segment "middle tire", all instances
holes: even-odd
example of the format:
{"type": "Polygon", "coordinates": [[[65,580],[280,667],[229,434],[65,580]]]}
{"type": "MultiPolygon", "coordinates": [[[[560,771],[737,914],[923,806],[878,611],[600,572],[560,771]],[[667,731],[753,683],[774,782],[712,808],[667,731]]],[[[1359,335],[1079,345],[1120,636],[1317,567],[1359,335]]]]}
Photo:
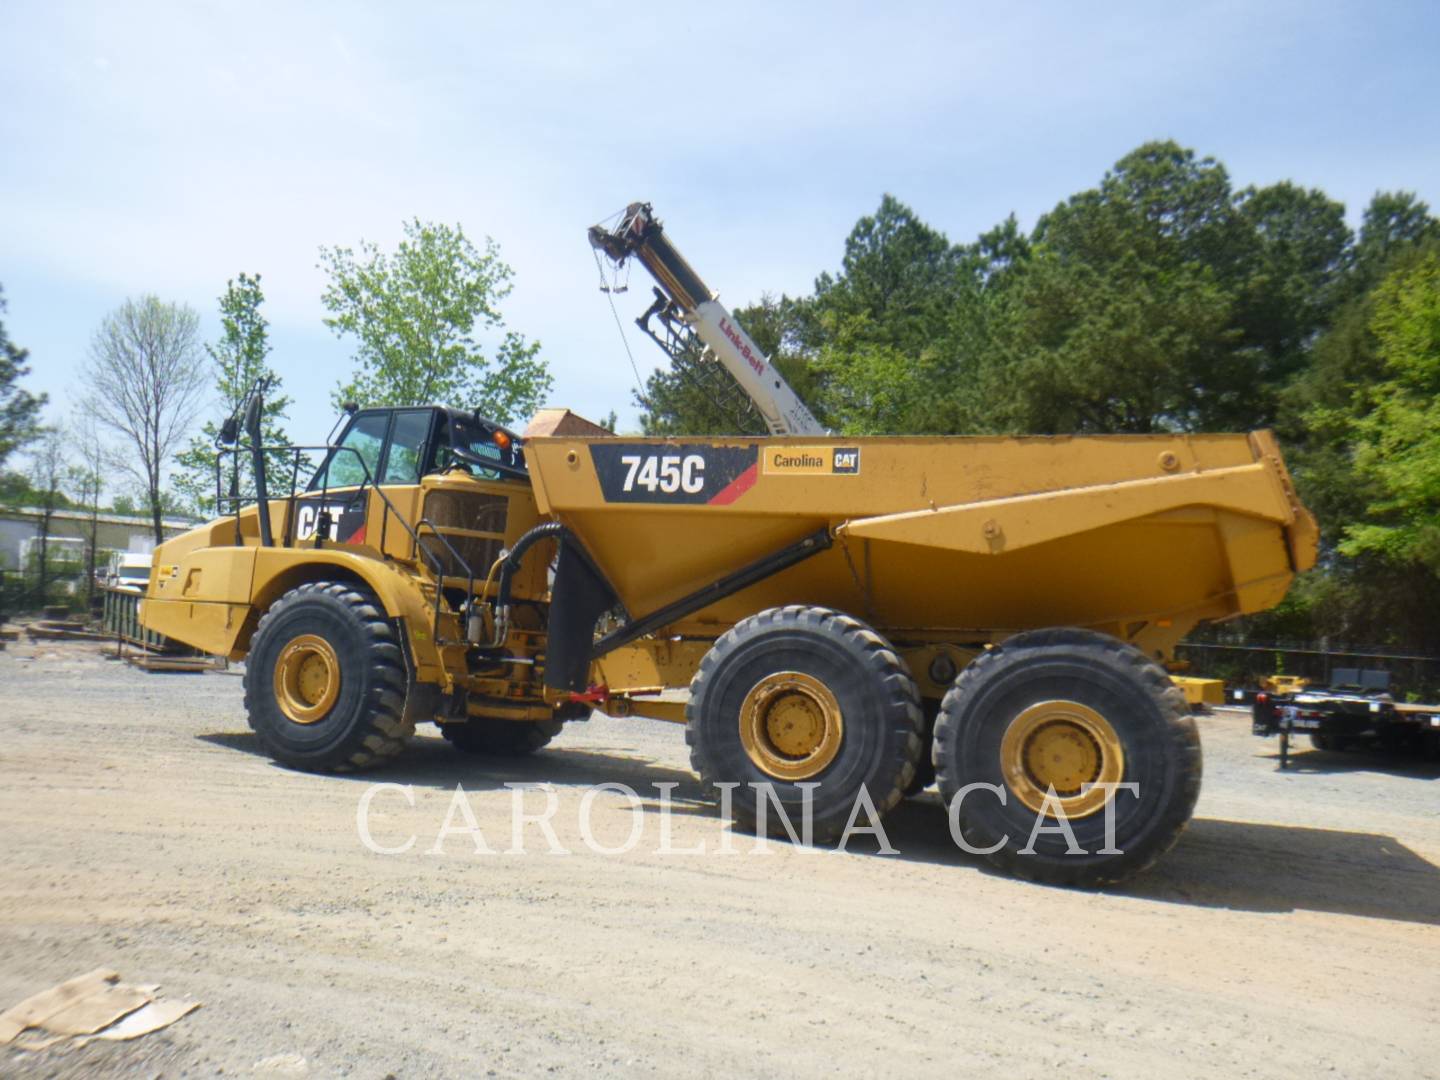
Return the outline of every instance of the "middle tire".
{"type": "MultiPolygon", "coordinates": [[[[917,687],[900,658],[880,635],[858,620],[831,609],[800,605],[769,609],[736,624],[708,651],[691,683],[686,732],[693,767],[707,786],[738,784],[730,795],[731,815],[737,825],[753,831],[757,824],[757,802],[770,791],[799,833],[807,785],[813,785],[811,815],[814,838],[821,843],[837,839],[849,823],[863,789],[879,815],[897,804],[914,776],[922,748],[923,719],[917,687]]],[[[781,836],[784,824],[771,804],[766,811],[767,830],[781,836]]],[[[871,823],[862,809],[855,821],[860,827],[871,823]]]]}

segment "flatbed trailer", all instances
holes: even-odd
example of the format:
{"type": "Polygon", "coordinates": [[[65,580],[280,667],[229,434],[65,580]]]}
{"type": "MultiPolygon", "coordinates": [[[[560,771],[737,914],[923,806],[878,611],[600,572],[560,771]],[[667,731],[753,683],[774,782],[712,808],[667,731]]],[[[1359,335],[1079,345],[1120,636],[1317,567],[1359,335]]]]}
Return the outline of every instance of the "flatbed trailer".
{"type": "Polygon", "coordinates": [[[1440,755],[1440,705],[1394,701],[1390,692],[1388,672],[1374,670],[1336,669],[1333,686],[1327,689],[1303,689],[1289,693],[1256,693],[1252,708],[1252,731],[1257,737],[1280,737],[1280,768],[1288,767],[1291,738],[1297,734],[1308,734],[1315,749],[1341,751],[1375,743],[1396,750],[1412,750],[1427,756],[1440,755]]]}

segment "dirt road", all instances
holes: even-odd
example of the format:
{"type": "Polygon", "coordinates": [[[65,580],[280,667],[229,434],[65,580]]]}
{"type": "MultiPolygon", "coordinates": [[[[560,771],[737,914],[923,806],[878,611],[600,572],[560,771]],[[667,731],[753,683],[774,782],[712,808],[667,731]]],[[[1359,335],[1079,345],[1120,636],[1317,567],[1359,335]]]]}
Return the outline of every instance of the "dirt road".
{"type": "MultiPolygon", "coordinates": [[[[6,840],[0,876],[0,1006],[102,964],[205,1006],[166,1031],[132,1043],[0,1055],[0,1074],[80,1076],[143,1069],[144,1075],[481,1076],[1053,1076],[1058,1068],[1095,1076],[1439,1076],[1440,767],[1305,751],[1286,775],[1275,772],[1275,743],[1251,738],[1243,713],[1202,719],[1207,778],[1195,822],[1172,854],[1131,887],[1102,894],[1054,890],[994,876],[950,843],[943,806],[934,792],[902,806],[886,823],[898,855],[815,853],[733,836],[734,854],[714,853],[729,832],[697,794],[676,726],[604,719],[572,725],[548,751],[518,765],[469,760],[432,735],[418,738],[397,767],[366,777],[319,777],[283,770],[256,753],[234,675],[148,675],[102,659],[89,646],[11,647],[0,655],[0,814],[6,840]],[[431,851],[462,784],[481,836],[496,853],[511,846],[512,781],[556,785],[555,832],[570,855],[549,854],[538,828],[526,828],[526,854],[476,854],[474,836],[455,831],[431,851]],[[601,855],[586,848],[579,811],[590,784],[625,782],[647,799],[639,842],[627,854],[601,855]],[[676,783],[672,847],[708,846],[708,854],[661,854],[655,783],[676,783]],[[372,783],[383,780],[367,816],[373,843],[406,851],[377,855],[357,833],[357,807],[372,783]]],[[[591,796],[589,823],[599,844],[621,846],[636,819],[624,795],[591,796]]],[[[526,791],[527,809],[540,810],[545,793],[526,791]]]]}

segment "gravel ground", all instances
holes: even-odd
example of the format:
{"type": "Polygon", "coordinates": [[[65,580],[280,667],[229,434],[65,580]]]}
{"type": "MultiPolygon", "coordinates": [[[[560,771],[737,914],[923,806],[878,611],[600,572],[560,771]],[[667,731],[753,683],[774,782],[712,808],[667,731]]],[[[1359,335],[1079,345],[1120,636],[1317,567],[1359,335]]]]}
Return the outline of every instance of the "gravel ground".
{"type": "MultiPolygon", "coordinates": [[[[1124,889],[1095,894],[1029,885],[992,874],[949,842],[943,807],[933,792],[902,805],[886,822],[896,854],[815,852],[733,836],[734,854],[715,851],[730,835],[694,786],[678,726],[601,718],[569,727],[550,749],[527,761],[500,765],[464,758],[431,733],[417,738],[394,768],[362,778],[288,772],[260,756],[245,723],[235,674],[145,675],[80,644],[34,647],[19,642],[0,654],[0,816],[7,837],[0,879],[0,1007],[101,964],[205,1005],[170,1028],[132,1043],[0,1052],[0,1075],[533,1076],[1003,1075],[1007,1080],[1077,1069],[1088,1076],[1439,1076],[1435,961],[1440,952],[1440,765],[1301,750],[1290,772],[1276,772],[1275,743],[1251,738],[1246,714],[1226,711],[1201,720],[1208,772],[1196,819],[1174,852],[1124,889]],[[656,784],[674,783],[673,847],[707,846],[707,854],[660,854],[660,816],[648,802],[634,850],[609,856],[586,850],[579,815],[589,784],[624,782],[654,800],[656,784]],[[513,781],[554,783],[559,804],[553,828],[569,855],[551,854],[533,826],[523,854],[476,854],[473,836],[456,831],[432,852],[460,785],[488,847],[509,848],[513,781]],[[411,847],[394,856],[370,852],[357,834],[357,807],[371,783],[383,780],[368,817],[376,844],[411,847]]],[[[623,795],[603,791],[590,805],[594,839],[618,847],[636,820],[623,795]]]]}

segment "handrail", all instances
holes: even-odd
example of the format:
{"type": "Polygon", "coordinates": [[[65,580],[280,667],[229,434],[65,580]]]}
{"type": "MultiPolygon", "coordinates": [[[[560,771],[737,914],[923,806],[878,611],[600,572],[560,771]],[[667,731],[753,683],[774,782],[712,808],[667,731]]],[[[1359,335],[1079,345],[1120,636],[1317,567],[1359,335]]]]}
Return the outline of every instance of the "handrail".
{"type": "MultiPolygon", "coordinates": [[[[422,516],[411,533],[417,547],[423,548],[419,541],[419,531],[427,527],[442,543],[458,565],[464,569],[466,575],[468,603],[474,605],[474,570],[452,544],[427,517],[422,516]]],[[[437,567],[436,605],[437,611],[435,632],[438,640],[438,603],[445,575],[442,567],[437,567]]]]}

